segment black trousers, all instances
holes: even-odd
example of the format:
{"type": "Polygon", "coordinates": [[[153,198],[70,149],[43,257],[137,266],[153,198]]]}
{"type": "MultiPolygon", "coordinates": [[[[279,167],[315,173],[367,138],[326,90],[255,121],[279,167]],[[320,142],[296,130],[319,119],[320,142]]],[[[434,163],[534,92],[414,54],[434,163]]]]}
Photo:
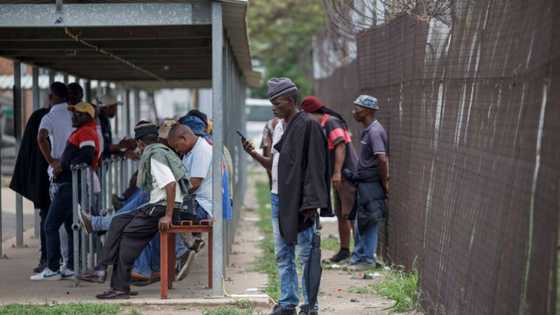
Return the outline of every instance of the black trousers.
{"type": "Polygon", "coordinates": [[[158,227],[160,217],[164,214],[165,208],[158,214],[152,215],[148,214],[148,211],[142,210],[115,216],[110,225],[106,242],[103,248],[101,264],[106,266],[113,265],[113,269],[111,281],[111,288],[116,290],[128,292],[130,290],[131,272],[134,262],[148,243],[152,240],[159,230],[158,227]]]}

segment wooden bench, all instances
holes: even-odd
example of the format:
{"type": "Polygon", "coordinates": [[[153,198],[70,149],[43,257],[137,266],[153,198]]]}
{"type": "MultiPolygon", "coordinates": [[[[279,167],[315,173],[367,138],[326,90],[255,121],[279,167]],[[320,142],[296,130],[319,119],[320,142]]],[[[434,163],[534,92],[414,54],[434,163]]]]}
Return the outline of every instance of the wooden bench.
{"type": "Polygon", "coordinates": [[[211,220],[202,220],[196,225],[191,221],[183,221],[178,225],[172,225],[168,231],[160,233],[160,291],[161,299],[167,299],[168,295],[168,290],[172,288],[172,284],[176,277],[176,264],[175,241],[175,235],[178,233],[208,233],[208,288],[212,288],[213,264],[213,225],[211,220]]]}

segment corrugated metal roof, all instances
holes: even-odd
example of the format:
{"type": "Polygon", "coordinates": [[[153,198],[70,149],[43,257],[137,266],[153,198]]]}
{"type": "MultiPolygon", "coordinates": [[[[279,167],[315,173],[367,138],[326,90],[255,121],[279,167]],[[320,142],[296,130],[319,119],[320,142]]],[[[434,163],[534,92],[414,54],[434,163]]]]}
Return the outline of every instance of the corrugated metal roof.
{"type": "MultiPolygon", "coordinates": [[[[112,26],[108,27],[63,27],[59,26],[46,27],[0,27],[0,55],[32,64],[75,75],[82,78],[119,82],[125,82],[130,85],[164,87],[168,85],[183,87],[193,86],[200,87],[208,85],[211,81],[211,26],[206,15],[211,2],[198,0],[188,1],[77,1],[65,0],[63,4],[122,3],[191,3],[193,16],[200,14],[201,18],[193,25],[112,26]]],[[[247,1],[237,0],[223,0],[223,23],[226,36],[232,48],[236,61],[248,84],[254,86],[259,84],[260,74],[252,70],[251,57],[248,40],[246,17],[247,13],[247,1]]],[[[54,5],[52,1],[41,0],[15,1],[0,0],[0,4],[47,4],[54,5]]]]}

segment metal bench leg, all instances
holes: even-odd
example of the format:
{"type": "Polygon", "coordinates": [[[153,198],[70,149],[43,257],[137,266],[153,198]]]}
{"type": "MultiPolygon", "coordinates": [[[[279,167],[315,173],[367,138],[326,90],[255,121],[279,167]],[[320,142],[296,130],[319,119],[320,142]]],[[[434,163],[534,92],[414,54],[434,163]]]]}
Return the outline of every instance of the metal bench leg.
{"type": "Polygon", "coordinates": [[[169,266],[168,257],[168,250],[169,246],[168,237],[168,232],[161,232],[160,237],[160,291],[161,299],[167,299],[168,297],[169,266]]]}
{"type": "Polygon", "coordinates": [[[173,281],[175,281],[176,275],[176,254],[175,250],[176,234],[174,233],[167,233],[168,237],[168,288],[171,289],[173,288],[173,281]]]}
{"type": "Polygon", "coordinates": [[[208,234],[208,288],[212,289],[213,285],[213,231],[211,228],[208,234]]]}

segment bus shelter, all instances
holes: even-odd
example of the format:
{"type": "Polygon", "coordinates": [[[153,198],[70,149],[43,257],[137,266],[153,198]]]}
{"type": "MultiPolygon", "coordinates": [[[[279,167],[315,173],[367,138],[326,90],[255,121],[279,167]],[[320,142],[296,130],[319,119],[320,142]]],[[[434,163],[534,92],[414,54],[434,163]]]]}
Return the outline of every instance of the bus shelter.
{"type": "MultiPolygon", "coordinates": [[[[247,87],[257,85],[261,77],[252,70],[246,23],[247,1],[237,0],[125,1],[30,0],[16,1],[0,1],[0,56],[14,60],[14,107],[16,140],[20,140],[23,127],[21,96],[21,63],[33,66],[33,108],[39,108],[42,101],[39,96],[39,69],[48,69],[51,82],[57,74],[74,77],[85,86],[85,100],[92,100],[92,82],[114,87],[124,95],[124,121],[121,127],[125,134],[130,134],[135,122],[143,118],[139,110],[138,96],[140,91],[152,92],[166,88],[212,88],[213,148],[213,207],[214,211],[213,294],[217,296],[223,295],[224,266],[232,244],[245,185],[245,169],[243,161],[243,151],[234,131],[245,129],[245,112],[244,107],[247,87]],[[234,169],[233,183],[234,207],[233,216],[224,220],[222,208],[222,182],[221,167],[224,144],[231,152],[234,169]]],[[[19,195],[16,200],[16,246],[23,246],[23,220],[22,199],[19,195]]],[[[3,249],[0,242],[0,258],[3,249]]]]}

